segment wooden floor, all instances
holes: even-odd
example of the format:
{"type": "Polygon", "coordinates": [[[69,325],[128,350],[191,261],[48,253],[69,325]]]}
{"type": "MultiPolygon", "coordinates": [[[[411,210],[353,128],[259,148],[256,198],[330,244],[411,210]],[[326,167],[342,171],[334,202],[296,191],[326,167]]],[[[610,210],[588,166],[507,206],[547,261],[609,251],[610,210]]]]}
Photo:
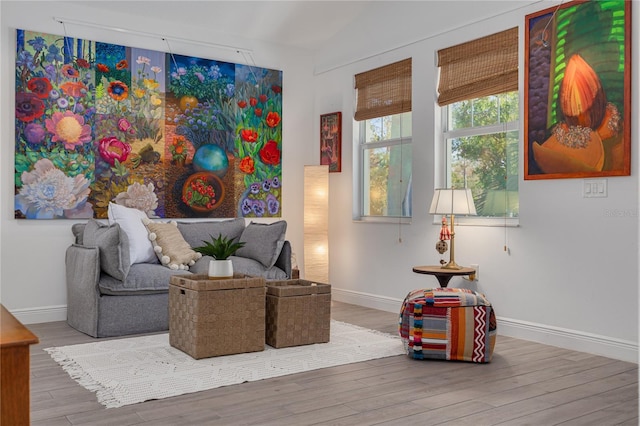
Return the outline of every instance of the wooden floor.
{"type": "MultiPolygon", "coordinates": [[[[98,403],[95,395],[75,382],[41,349],[49,347],[89,342],[96,340],[68,327],[65,322],[28,325],[40,339],[40,343],[31,347],[31,425],[313,425],[546,425],[638,425],[638,369],[636,364],[500,336],[490,364],[413,360],[403,355],[324,369],[121,407],[108,409],[98,403]]],[[[396,334],[396,314],[335,302],[332,314],[334,319],[396,334]]]]}

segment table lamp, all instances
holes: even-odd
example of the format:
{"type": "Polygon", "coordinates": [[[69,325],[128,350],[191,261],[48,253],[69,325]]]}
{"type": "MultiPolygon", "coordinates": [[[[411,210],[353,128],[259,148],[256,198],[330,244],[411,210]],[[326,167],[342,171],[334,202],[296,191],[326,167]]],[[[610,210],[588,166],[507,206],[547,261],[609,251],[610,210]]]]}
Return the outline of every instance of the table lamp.
{"type": "Polygon", "coordinates": [[[435,189],[434,194],[430,208],[429,213],[435,215],[450,215],[450,260],[447,264],[442,266],[443,269],[462,269],[455,261],[454,240],[455,235],[454,228],[454,219],[455,215],[476,215],[476,210],[470,189],[435,189]]]}

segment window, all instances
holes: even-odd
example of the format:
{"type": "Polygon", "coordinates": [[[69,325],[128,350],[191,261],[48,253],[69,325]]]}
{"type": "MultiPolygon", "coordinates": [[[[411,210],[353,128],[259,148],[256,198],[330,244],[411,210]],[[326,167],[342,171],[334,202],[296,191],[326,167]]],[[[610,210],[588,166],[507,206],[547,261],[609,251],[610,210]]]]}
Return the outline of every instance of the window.
{"type": "Polygon", "coordinates": [[[518,188],[518,158],[519,140],[518,136],[519,96],[517,91],[457,102],[443,107],[445,152],[445,187],[471,188],[478,216],[489,218],[517,218],[519,211],[518,188]]]}
{"type": "Polygon", "coordinates": [[[394,217],[395,218],[411,218],[411,166],[412,160],[411,137],[412,133],[411,112],[411,58],[355,75],[355,86],[357,93],[355,120],[359,122],[359,151],[357,169],[360,175],[356,191],[358,195],[357,217],[362,220],[394,217]]]}
{"type": "Polygon", "coordinates": [[[440,74],[438,103],[442,108],[442,123],[445,158],[444,175],[440,186],[472,189],[477,215],[484,219],[473,221],[467,219],[466,223],[493,224],[492,218],[501,218],[500,224],[505,224],[507,220],[516,225],[519,212],[518,183],[519,116],[518,70],[518,28],[513,28],[495,34],[438,51],[438,63],[440,74]]]}
{"type": "Polygon", "coordinates": [[[411,120],[411,112],[365,120],[360,122],[360,160],[362,172],[361,192],[362,196],[361,217],[411,217],[411,167],[412,159],[411,136],[412,131],[411,120]]]}

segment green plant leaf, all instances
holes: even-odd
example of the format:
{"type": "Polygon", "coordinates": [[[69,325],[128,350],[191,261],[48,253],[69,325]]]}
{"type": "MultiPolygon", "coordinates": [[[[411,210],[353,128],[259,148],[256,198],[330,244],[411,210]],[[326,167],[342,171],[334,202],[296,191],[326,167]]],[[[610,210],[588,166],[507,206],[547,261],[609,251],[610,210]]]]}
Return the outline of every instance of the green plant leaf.
{"type": "Polygon", "coordinates": [[[236,251],[246,244],[243,242],[234,242],[235,239],[229,239],[221,234],[216,239],[211,235],[211,242],[203,241],[204,245],[199,247],[194,247],[193,250],[202,254],[210,256],[218,260],[225,260],[230,256],[234,255],[236,251]]]}

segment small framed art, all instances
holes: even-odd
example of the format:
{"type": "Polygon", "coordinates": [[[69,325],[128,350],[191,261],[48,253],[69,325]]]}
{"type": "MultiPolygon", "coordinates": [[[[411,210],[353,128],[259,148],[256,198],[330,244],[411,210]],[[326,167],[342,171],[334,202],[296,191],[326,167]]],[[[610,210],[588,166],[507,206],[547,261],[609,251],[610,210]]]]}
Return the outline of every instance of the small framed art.
{"type": "Polygon", "coordinates": [[[341,172],[341,123],[341,112],[333,112],[335,113],[323,114],[320,118],[320,165],[329,165],[329,172],[341,172]]]}

